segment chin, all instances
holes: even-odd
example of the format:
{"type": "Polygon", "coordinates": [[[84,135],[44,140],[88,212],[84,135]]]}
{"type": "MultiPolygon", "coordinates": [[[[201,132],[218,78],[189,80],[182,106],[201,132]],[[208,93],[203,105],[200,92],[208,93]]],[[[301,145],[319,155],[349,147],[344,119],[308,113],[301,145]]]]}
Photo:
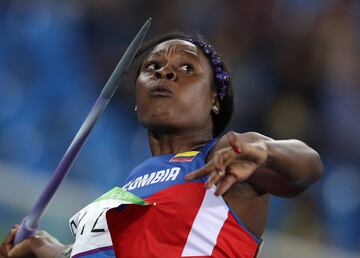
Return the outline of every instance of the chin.
{"type": "Polygon", "coordinates": [[[152,119],[148,121],[140,121],[141,125],[148,130],[156,134],[170,134],[178,132],[180,130],[179,127],[176,123],[172,123],[171,120],[167,118],[163,119],[162,118],[160,119],[152,119]]]}
{"type": "Polygon", "coordinates": [[[173,120],[172,112],[171,112],[167,109],[152,109],[144,112],[141,112],[141,111],[137,113],[138,117],[138,121],[146,128],[153,125],[160,126],[167,126],[167,124],[173,120]]]}

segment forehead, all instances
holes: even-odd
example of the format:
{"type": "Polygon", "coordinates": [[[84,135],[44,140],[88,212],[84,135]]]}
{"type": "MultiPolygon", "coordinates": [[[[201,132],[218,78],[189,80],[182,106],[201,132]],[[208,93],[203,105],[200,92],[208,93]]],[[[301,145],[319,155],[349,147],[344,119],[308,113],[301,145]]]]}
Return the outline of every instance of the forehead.
{"type": "Polygon", "coordinates": [[[201,51],[192,43],[184,40],[176,39],[171,39],[173,40],[168,40],[161,43],[155,46],[149,54],[149,55],[158,54],[166,54],[172,52],[179,52],[179,53],[183,52],[191,54],[197,56],[201,55],[201,51]]]}

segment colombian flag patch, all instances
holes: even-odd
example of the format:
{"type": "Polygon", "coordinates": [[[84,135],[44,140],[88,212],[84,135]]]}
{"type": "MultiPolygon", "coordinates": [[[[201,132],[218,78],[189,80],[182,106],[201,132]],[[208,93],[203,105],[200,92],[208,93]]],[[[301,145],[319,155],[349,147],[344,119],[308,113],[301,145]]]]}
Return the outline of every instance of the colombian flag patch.
{"type": "Polygon", "coordinates": [[[185,152],[179,153],[173,156],[169,161],[170,162],[191,162],[199,152],[200,151],[187,151],[189,152],[185,152]]]}

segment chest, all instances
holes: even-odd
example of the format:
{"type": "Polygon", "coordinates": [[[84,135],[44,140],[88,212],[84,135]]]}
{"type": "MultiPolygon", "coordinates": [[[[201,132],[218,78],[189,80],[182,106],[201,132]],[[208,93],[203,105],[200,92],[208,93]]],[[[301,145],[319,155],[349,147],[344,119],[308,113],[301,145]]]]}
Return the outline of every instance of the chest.
{"type": "MultiPolygon", "coordinates": [[[[184,178],[187,174],[196,170],[205,165],[205,159],[203,153],[194,151],[192,152],[187,152],[174,155],[166,155],[158,157],[153,157],[146,161],[138,167],[134,168],[129,177],[125,181],[122,186],[122,188],[142,198],[146,198],[166,189],[177,185],[189,183],[184,178]]],[[[208,177],[203,177],[191,182],[205,182],[208,177]]]]}

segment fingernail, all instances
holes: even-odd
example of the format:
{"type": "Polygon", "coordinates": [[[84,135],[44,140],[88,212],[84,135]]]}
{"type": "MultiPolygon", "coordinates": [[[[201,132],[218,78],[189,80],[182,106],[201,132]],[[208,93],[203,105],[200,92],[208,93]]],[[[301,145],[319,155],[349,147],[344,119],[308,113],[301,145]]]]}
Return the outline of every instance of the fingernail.
{"type": "Polygon", "coordinates": [[[237,146],[232,146],[233,150],[237,153],[240,153],[241,152],[241,148],[237,146]]]}

